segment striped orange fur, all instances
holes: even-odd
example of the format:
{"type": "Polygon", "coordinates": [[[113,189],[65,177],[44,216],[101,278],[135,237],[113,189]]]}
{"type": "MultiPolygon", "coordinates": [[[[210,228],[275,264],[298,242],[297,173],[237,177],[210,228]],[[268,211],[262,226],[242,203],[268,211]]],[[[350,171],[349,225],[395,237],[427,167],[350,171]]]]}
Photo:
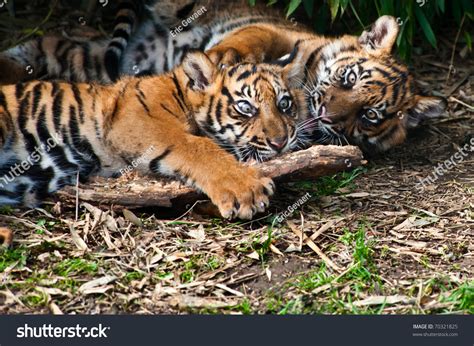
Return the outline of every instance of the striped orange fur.
{"type": "Polygon", "coordinates": [[[78,172],[83,180],[92,175],[114,176],[133,161],[139,162],[137,169],[143,173],[176,176],[204,191],[217,206],[224,217],[251,218],[256,212],[264,210],[273,191],[272,180],[260,176],[255,169],[240,164],[239,160],[268,158],[305,143],[305,115],[304,96],[297,90],[290,90],[289,84],[303,71],[297,60],[284,66],[246,63],[217,67],[203,52],[189,52],[181,65],[169,73],[157,77],[125,78],[109,86],[38,81],[0,87],[0,137],[2,148],[0,156],[0,203],[5,204],[22,204],[33,205],[64,185],[73,183],[78,172]]]}

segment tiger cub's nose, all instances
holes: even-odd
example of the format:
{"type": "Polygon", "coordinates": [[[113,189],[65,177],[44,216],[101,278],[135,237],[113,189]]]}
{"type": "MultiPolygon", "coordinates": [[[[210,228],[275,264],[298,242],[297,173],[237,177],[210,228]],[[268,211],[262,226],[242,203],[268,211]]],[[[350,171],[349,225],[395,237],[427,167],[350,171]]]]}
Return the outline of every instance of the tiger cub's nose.
{"type": "Polygon", "coordinates": [[[279,138],[270,139],[268,142],[269,146],[273,149],[278,152],[281,152],[282,150],[285,146],[287,144],[288,138],[287,136],[277,137],[279,138]]]}

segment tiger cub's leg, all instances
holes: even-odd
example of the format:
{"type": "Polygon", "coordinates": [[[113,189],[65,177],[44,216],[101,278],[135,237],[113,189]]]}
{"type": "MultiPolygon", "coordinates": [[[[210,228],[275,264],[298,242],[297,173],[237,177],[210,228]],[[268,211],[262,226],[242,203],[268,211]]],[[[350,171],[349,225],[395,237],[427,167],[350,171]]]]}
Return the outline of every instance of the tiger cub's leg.
{"type": "Polygon", "coordinates": [[[217,207],[224,218],[238,217],[244,219],[250,219],[255,213],[264,211],[269,202],[269,196],[273,194],[274,186],[271,179],[260,176],[257,170],[239,164],[232,155],[223,150],[209,138],[195,136],[185,132],[181,123],[169,124],[174,126],[174,131],[165,131],[164,128],[172,128],[152,121],[139,120],[124,117],[114,125],[114,129],[123,128],[129,129],[125,140],[123,132],[112,130],[106,140],[122,157],[126,157],[130,160],[140,158],[137,169],[146,173],[155,173],[181,177],[207,194],[217,207]]]}
{"type": "MultiPolygon", "coordinates": [[[[296,41],[292,35],[285,30],[276,28],[271,25],[260,24],[257,24],[234,30],[215,46],[206,51],[206,52],[214,63],[231,64],[236,56],[247,62],[255,63],[277,59],[289,53],[293,50],[296,41]]],[[[305,38],[303,33],[300,38],[305,38]]]]}
{"type": "Polygon", "coordinates": [[[9,247],[11,246],[13,239],[13,231],[8,228],[4,227],[0,227],[0,246],[9,247]]]}
{"type": "Polygon", "coordinates": [[[26,80],[28,76],[28,72],[22,65],[15,61],[5,56],[0,56],[0,85],[16,84],[21,81],[26,80]]]}

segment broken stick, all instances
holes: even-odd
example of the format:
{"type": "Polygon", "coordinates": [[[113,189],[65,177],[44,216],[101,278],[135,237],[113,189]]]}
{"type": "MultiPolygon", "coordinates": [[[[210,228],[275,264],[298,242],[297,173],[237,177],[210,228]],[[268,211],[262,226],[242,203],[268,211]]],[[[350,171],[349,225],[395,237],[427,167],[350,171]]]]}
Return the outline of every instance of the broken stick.
{"type": "MultiPolygon", "coordinates": [[[[116,205],[129,208],[152,207],[170,207],[181,208],[194,203],[198,200],[207,199],[205,195],[176,181],[166,179],[158,180],[148,177],[139,177],[128,181],[122,178],[114,179],[96,178],[89,183],[79,185],[78,190],[80,200],[95,204],[116,205]]],[[[285,154],[274,159],[257,165],[262,174],[272,178],[277,182],[286,182],[304,180],[309,180],[347,170],[366,164],[359,147],[349,146],[315,145],[307,149],[285,154]]],[[[64,201],[73,202],[76,196],[76,187],[69,186],[58,192],[59,198],[64,201]]]]}

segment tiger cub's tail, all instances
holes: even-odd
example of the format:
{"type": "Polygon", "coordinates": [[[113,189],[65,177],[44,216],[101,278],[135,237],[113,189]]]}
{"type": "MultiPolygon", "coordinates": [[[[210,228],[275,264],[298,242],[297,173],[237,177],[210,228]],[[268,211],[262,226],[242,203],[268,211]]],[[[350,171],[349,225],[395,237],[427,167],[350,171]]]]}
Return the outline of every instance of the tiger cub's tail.
{"type": "Polygon", "coordinates": [[[117,80],[120,74],[120,63],[124,50],[126,49],[132,34],[135,30],[137,26],[144,7],[144,1],[139,1],[123,0],[119,2],[118,9],[115,20],[114,29],[112,38],[107,47],[104,58],[105,67],[109,77],[113,81],[117,80]]]}

